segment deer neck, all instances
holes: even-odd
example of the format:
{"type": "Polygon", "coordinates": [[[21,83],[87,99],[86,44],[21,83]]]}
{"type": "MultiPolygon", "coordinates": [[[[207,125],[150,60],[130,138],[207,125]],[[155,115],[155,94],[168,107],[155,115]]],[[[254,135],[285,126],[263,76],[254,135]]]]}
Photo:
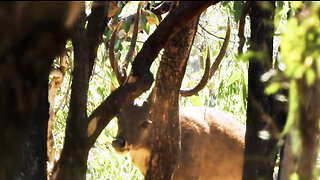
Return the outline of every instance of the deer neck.
{"type": "Polygon", "coordinates": [[[144,176],[145,176],[148,169],[148,166],[150,158],[151,153],[150,149],[146,148],[140,148],[138,149],[130,150],[129,154],[130,154],[133,164],[138,167],[144,176]]]}

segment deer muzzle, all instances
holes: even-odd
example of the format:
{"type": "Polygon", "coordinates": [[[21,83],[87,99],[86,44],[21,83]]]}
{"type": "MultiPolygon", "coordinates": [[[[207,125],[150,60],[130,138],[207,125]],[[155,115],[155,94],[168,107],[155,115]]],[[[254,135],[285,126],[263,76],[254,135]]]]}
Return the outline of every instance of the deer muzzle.
{"type": "Polygon", "coordinates": [[[112,146],[114,147],[116,151],[123,152],[125,149],[126,141],[120,138],[114,138],[112,142],[112,146]]]}

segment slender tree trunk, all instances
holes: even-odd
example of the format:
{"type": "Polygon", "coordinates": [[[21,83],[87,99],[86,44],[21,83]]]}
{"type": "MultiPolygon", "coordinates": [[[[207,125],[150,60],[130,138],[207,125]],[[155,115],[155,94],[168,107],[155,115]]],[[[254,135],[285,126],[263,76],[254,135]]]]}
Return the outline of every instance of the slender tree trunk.
{"type": "Polygon", "coordinates": [[[72,85],[71,87],[72,91],[69,110],[66,127],[66,134],[64,143],[64,147],[61,153],[61,157],[53,169],[52,176],[53,179],[86,179],[87,162],[88,154],[91,147],[88,144],[88,128],[87,105],[87,96],[89,85],[89,81],[97,51],[98,46],[102,39],[102,35],[105,29],[107,21],[107,11],[108,7],[107,2],[94,2],[92,12],[88,18],[87,28],[85,28],[86,20],[86,16],[85,11],[81,13],[77,23],[76,23],[72,40],[74,51],[74,66],[72,85]]]}
{"type": "Polygon", "coordinates": [[[268,96],[264,94],[265,84],[260,79],[263,74],[272,68],[273,40],[274,26],[273,28],[274,2],[259,2],[261,1],[252,3],[250,14],[251,22],[251,44],[250,49],[260,54],[250,59],[249,63],[248,78],[248,96],[247,119],[247,127],[245,143],[245,155],[243,173],[243,179],[246,180],[259,179],[268,180],[273,179],[273,172],[278,150],[277,144],[278,139],[273,136],[281,131],[286,117],[285,113],[278,107],[282,104],[276,101],[273,96],[268,96]],[[263,137],[259,136],[265,131],[269,132],[270,137],[263,137]]]}

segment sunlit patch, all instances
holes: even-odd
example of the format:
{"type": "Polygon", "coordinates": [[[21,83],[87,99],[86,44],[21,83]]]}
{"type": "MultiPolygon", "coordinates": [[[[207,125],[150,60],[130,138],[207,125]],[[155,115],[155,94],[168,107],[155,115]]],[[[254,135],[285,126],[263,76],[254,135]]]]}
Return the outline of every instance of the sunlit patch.
{"type": "Polygon", "coordinates": [[[88,137],[89,137],[93,134],[96,129],[98,120],[100,118],[96,117],[94,118],[89,122],[88,126],[88,130],[87,131],[88,137]]]}
{"type": "Polygon", "coordinates": [[[260,132],[259,130],[258,137],[262,139],[267,140],[271,138],[271,136],[270,132],[265,130],[261,130],[260,132]]]}
{"type": "Polygon", "coordinates": [[[267,82],[271,78],[277,75],[278,74],[276,70],[274,69],[272,69],[262,75],[261,77],[261,81],[263,82],[267,82]]]}

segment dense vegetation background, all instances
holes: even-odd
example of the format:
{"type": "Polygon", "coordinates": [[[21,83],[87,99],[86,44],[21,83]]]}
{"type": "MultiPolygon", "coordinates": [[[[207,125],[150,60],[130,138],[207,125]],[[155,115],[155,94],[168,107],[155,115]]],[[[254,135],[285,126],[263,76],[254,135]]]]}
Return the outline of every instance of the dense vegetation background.
{"type": "MultiPolygon", "coordinates": [[[[117,131],[117,120],[115,116],[123,106],[133,101],[140,102],[147,99],[156,78],[164,54],[170,52],[171,41],[185,28],[192,24],[199,17],[198,27],[190,53],[186,70],[181,89],[194,87],[203,75],[206,56],[210,55],[212,65],[223,44],[229,20],[231,25],[231,35],[226,53],[218,69],[203,89],[195,95],[188,97],[181,97],[176,93],[172,99],[179,99],[179,106],[205,106],[216,107],[232,115],[247,126],[244,160],[243,179],[319,179],[318,156],[320,104],[320,58],[319,54],[320,40],[320,2],[284,1],[220,1],[162,2],[111,1],[109,2],[6,2],[0,3],[0,22],[4,28],[0,29],[0,107],[2,131],[0,135],[0,166],[0,179],[11,179],[14,173],[14,179],[42,179],[47,176],[53,179],[144,179],[138,169],[132,166],[129,156],[117,155],[111,146],[111,142],[117,131]],[[115,66],[112,62],[124,62],[126,58],[133,60],[124,71],[129,75],[125,83],[119,81],[119,74],[114,72],[115,66]],[[139,19],[139,24],[134,25],[135,18],[139,19]],[[117,61],[112,61],[113,57],[114,52],[117,61]],[[137,12],[139,15],[128,16],[137,12]],[[117,23],[125,19],[121,24],[117,23]]],[[[165,177],[171,176],[172,169],[166,169],[160,162],[158,170],[165,177]]],[[[167,62],[181,64],[185,59],[177,57],[167,62]]],[[[163,154],[164,162],[177,154],[163,154]]],[[[147,174],[146,180],[160,176],[147,174]]],[[[170,117],[167,122],[174,123],[178,120],[170,117]]],[[[174,77],[173,69],[167,69],[170,76],[174,77]]],[[[188,48],[185,43],[178,48],[188,48]]],[[[175,129],[168,129],[168,133],[172,133],[175,129]]],[[[167,99],[161,98],[155,104],[167,99]]],[[[172,109],[178,104],[173,102],[172,109]]],[[[167,144],[172,147],[176,142],[167,144]]],[[[160,93],[160,97],[169,98],[160,93]]]]}

